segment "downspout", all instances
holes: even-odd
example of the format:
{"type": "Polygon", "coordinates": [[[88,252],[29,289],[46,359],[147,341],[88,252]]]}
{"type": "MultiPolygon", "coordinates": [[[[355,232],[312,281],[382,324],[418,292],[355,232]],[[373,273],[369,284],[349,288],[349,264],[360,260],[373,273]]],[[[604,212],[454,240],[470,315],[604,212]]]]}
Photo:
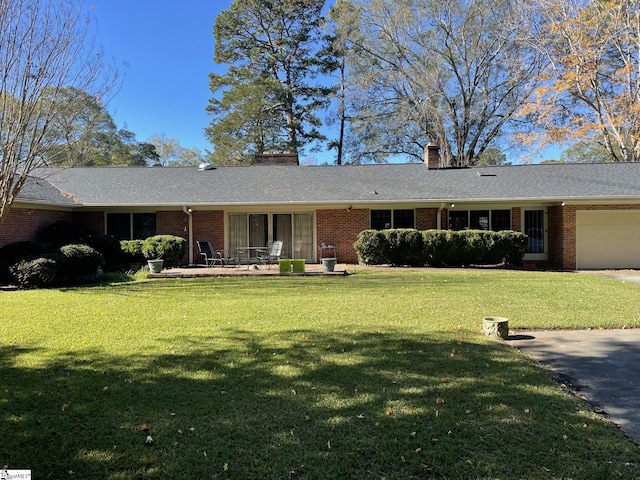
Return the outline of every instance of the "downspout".
{"type": "Polygon", "coordinates": [[[441,218],[442,214],[443,209],[444,211],[445,205],[446,204],[442,203],[441,204],[438,210],[437,219],[437,230],[441,230],[442,224],[441,218]]]}
{"type": "Polygon", "coordinates": [[[192,210],[186,206],[183,206],[183,212],[187,215],[188,219],[187,229],[188,231],[188,259],[189,265],[193,265],[193,227],[192,210]]]}

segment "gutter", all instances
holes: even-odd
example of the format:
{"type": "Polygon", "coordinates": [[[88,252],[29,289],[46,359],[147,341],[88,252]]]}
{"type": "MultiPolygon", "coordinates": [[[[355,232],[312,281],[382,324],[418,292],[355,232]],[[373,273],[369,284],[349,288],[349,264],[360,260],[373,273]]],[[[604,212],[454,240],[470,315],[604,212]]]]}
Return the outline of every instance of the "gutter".
{"type": "Polygon", "coordinates": [[[187,215],[188,219],[188,223],[187,227],[188,233],[188,259],[189,265],[193,265],[193,226],[192,209],[187,207],[183,205],[183,212],[187,215]]]}

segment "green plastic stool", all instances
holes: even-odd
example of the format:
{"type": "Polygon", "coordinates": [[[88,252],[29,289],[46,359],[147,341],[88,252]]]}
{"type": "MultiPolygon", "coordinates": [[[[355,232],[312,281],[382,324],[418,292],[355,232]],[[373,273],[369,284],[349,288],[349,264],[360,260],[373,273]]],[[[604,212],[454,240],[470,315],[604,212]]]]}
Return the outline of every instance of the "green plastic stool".
{"type": "Polygon", "coordinates": [[[279,262],[279,271],[281,274],[284,273],[291,273],[291,260],[287,259],[280,259],[279,262]]]}
{"type": "Polygon", "coordinates": [[[293,273],[304,273],[305,271],[305,259],[294,259],[293,261],[292,259],[293,269],[293,273]]]}

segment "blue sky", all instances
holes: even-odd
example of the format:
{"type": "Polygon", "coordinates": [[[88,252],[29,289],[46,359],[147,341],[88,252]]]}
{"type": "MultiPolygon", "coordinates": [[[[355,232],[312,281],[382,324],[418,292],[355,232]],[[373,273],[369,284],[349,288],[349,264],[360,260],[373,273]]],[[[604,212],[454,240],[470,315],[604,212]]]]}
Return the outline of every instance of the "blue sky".
{"type": "Polygon", "coordinates": [[[231,0],[90,0],[85,4],[92,9],[97,34],[96,43],[103,48],[107,58],[113,58],[117,64],[127,63],[128,67],[120,90],[106,107],[120,128],[125,128],[135,133],[138,141],[146,141],[151,135],[164,133],[167,137],[176,138],[185,148],[213,149],[203,132],[210,120],[205,108],[211,95],[208,85],[208,74],[216,68],[213,62],[214,40],[212,30],[218,13],[231,5],[231,0]]]}
{"type": "MultiPolygon", "coordinates": [[[[117,64],[128,63],[121,88],[106,106],[119,127],[132,131],[139,141],[146,141],[151,135],[160,134],[178,140],[183,147],[200,149],[202,151],[214,149],[203,133],[211,119],[205,110],[211,95],[208,85],[208,74],[214,71],[221,72],[223,67],[216,66],[213,61],[214,46],[213,27],[217,15],[230,7],[233,0],[101,0],[88,0],[86,5],[92,9],[97,34],[96,43],[103,48],[107,58],[112,58],[117,64]]],[[[550,148],[543,157],[558,158],[558,148],[550,148]]],[[[314,162],[320,154],[312,154],[308,161],[314,162]]],[[[333,161],[334,154],[329,154],[328,161],[333,161]]]]}

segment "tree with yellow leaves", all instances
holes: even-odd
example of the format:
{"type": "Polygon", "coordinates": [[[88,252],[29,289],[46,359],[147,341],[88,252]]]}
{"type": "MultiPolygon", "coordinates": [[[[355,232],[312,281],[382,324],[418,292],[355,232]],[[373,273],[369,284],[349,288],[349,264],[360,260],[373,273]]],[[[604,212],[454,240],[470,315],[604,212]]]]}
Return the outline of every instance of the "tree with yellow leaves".
{"type": "Polygon", "coordinates": [[[547,142],[578,141],[590,140],[601,143],[612,162],[640,162],[640,0],[538,0],[530,6],[533,20],[531,26],[538,47],[546,58],[546,69],[541,77],[542,84],[537,91],[537,98],[525,113],[536,115],[547,142]]]}

